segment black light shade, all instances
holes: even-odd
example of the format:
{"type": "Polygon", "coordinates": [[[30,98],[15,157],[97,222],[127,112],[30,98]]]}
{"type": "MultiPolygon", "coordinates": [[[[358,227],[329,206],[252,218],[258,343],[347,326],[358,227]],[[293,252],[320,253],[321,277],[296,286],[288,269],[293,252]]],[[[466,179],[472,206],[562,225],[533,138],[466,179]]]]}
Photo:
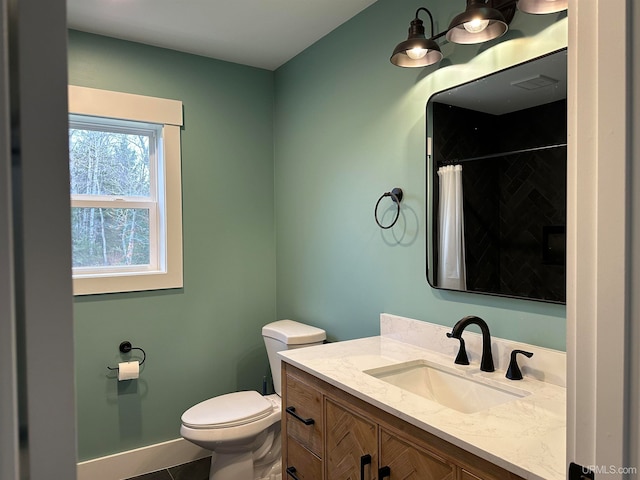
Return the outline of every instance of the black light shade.
{"type": "Polygon", "coordinates": [[[424,8],[420,8],[416,13],[415,19],[411,21],[408,38],[396,46],[390,59],[391,63],[397,66],[404,67],[422,67],[434,64],[440,61],[443,57],[439,47],[433,39],[425,37],[425,31],[422,20],[417,17],[420,10],[426,11],[429,15],[431,19],[431,28],[433,36],[433,22],[430,12],[424,8]]]}
{"type": "Polygon", "coordinates": [[[526,13],[535,14],[543,14],[556,13],[568,9],[568,0],[519,0],[517,7],[520,10],[526,13]]]}
{"type": "Polygon", "coordinates": [[[390,59],[392,64],[402,67],[424,67],[438,63],[443,57],[436,40],[446,35],[446,39],[451,42],[461,44],[475,44],[489,41],[504,35],[517,10],[527,13],[538,14],[556,13],[568,9],[568,0],[466,0],[466,10],[452,20],[447,30],[434,35],[434,24],[433,17],[427,8],[422,7],[417,10],[415,16],[410,25],[408,39],[402,42],[396,46],[390,59]],[[426,12],[430,17],[431,34],[430,38],[425,38],[425,29],[422,21],[418,16],[420,11],[426,12]]]}
{"type": "Polygon", "coordinates": [[[484,0],[467,0],[467,7],[465,11],[455,17],[451,22],[446,37],[450,42],[461,44],[473,44],[485,42],[500,37],[508,30],[508,26],[503,15],[499,10],[487,6],[484,0]]]}

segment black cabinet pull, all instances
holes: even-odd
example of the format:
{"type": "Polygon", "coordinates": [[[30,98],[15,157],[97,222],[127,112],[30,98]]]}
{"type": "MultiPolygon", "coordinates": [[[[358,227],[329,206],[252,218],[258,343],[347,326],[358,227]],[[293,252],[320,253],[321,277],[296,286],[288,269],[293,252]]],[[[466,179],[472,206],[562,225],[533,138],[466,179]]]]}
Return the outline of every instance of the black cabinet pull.
{"type": "Polygon", "coordinates": [[[365,467],[366,465],[370,465],[372,461],[372,458],[370,454],[366,454],[361,456],[360,463],[360,476],[361,480],[365,480],[365,467]]]}
{"type": "Polygon", "coordinates": [[[292,466],[290,468],[289,466],[286,470],[287,475],[291,477],[295,480],[301,480],[295,475],[296,471],[296,468],[292,466]]]}
{"type": "Polygon", "coordinates": [[[383,466],[385,467],[381,467],[378,471],[378,474],[379,480],[381,480],[385,478],[386,477],[391,477],[390,468],[389,466],[383,466]]]}
{"type": "Polygon", "coordinates": [[[312,418],[305,419],[301,417],[297,414],[295,412],[295,407],[290,406],[286,408],[286,412],[292,416],[306,425],[311,425],[315,423],[314,419],[312,418]]]}

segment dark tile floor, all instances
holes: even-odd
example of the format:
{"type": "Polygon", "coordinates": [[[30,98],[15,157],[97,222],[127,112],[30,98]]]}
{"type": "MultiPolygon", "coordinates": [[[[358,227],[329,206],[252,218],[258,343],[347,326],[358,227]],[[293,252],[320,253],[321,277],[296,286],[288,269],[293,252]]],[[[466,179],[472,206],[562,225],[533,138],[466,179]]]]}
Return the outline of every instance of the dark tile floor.
{"type": "Polygon", "coordinates": [[[207,457],[196,461],[166,469],[132,478],[127,480],[208,480],[209,476],[211,457],[207,457]]]}

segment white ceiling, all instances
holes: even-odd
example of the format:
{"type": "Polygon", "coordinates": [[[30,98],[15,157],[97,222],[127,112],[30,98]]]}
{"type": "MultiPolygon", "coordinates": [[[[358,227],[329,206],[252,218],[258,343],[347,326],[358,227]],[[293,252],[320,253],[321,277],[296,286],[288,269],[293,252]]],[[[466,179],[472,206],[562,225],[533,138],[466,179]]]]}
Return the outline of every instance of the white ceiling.
{"type": "Polygon", "coordinates": [[[95,33],[205,56],[266,69],[274,70],[377,0],[67,0],[67,12],[69,28],[95,33]]]}
{"type": "Polygon", "coordinates": [[[499,115],[557,101],[567,97],[567,53],[566,49],[553,54],[520,64],[513,68],[506,69],[466,84],[441,92],[429,100],[491,114],[499,115]],[[516,87],[518,83],[530,80],[538,80],[541,75],[556,82],[537,89],[530,90],[516,87]]]}

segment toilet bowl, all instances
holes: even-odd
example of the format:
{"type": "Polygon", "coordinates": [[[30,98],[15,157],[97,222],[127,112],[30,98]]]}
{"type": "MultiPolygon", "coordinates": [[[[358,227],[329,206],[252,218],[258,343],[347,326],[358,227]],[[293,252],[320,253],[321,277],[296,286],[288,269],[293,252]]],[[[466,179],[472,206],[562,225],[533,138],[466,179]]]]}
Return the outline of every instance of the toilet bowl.
{"type": "Polygon", "coordinates": [[[276,352],[288,349],[304,347],[323,343],[326,337],[324,330],[289,320],[281,320],[264,326],[262,332],[272,372],[275,394],[264,396],[255,391],[242,391],[225,394],[203,401],[185,411],[182,416],[180,432],[182,437],[195,444],[212,452],[210,480],[282,480],[280,428],[282,412],[280,393],[281,395],[280,360],[276,352]]]}

